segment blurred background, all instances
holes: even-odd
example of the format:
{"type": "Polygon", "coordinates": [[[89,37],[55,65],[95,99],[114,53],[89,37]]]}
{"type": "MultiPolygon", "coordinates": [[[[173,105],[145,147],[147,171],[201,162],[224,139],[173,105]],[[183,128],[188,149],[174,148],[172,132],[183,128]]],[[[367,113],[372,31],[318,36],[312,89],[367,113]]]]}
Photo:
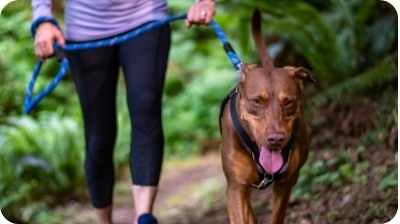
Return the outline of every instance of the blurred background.
{"type": "MultiPolygon", "coordinates": [[[[309,126],[311,141],[311,150],[308,161],[302,170],[300,178],[293,192],[287,219],[288,223],[382,223],[388,221],[396,214],[398,206],[398,62],[398,18],[395,10],[388,2],[376,0],[299,0],[261,1],[218,0],[215,20],[225,33],[232,46],[245,63],[259,63],[250,34],[250,20],[254,7],[261,9],[263,31],[268,48],[277,66],[290,65],[308,67],[318,83],[306,85],[303,92],[304,99],[303,108],[309,126]]],[[[73,82],[70,75],[28,115],[24,115],[22,110],[26,88],[31,76],[36,60],[33,49],[33,39],[30,35],[31,13],[30,0],[18,0],[7,5],[0,15],[0,208],[5,217],[17,223],[66,223],[66,217],[72,217],[75,212],[66,209],[71,203],[87,205],[88,200],[83,173],[83,151],[84,147],[81,115],[73,82]]],[[[173,40],[165,89],[163,117],[166,142],[165,162],[176,164],[192,159],[199,159],[210,153],[218,153],[220,142],[218,122],[220,103],[239,78],[222,48],[221,44],[211,27],[194,27],[186,29],[182,20],[171,23],[173,30],[173,40]]],[[[209,204],[201,209],[188,207],[176,218],[164,223],[227,223],[223,186],[207,192],[209,204]]],[[[124,181],[127,171],[130,140],[129,116],[126,109],[124,81],[122,75],[119,82],[118,105],[119,134],[114,157],[118,180],[124,181]]],[[[35,87],[35,92],[47,85],[60,68],[57,60],[51,59],[46,61],[35,87]]],[[[169,0],[172,14],[184,13],[194,1],[178,0],[169,0]]],[[[258,217],[270,216],[268,201],[255,199],[255,209],[258,217]]],[[[63,24],[63,0],[53,2],[54,13],[61,25],[63,24]]],[[[174,172],[180,172],[177,165],[174,172]]]]}

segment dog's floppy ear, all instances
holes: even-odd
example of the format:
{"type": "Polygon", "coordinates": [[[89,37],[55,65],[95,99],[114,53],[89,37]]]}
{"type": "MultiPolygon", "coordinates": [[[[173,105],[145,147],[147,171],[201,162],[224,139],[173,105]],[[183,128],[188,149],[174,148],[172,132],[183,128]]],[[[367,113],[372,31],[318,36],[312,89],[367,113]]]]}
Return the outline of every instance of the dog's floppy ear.
{"type": "Polygon", "coordinates": [[[248,74],[256,68],[259,66],[256,64],[242,64],[241,69],[241,81],[243,81],[246,77],[247,73],[248,74]]]}
{"type": "Polygon", "coordinates": [[[259,66],[256,64],[243,64],[242,67],[242,72],[247,73],[251,72],[253,70],[259,66]]]}
{"type": "Polygon", "coordinates": [[[313,82],[311,83],[316,83],[316,81],[311,75],[310,71],[307,69],[303,67],[296,67],[290,66],[286,66],[282,68],[289,72],[289,74],[293,75],[297,78],[300,89],[301,91],[303,88],[303,83],[306,81],[313,82]]]}
{"type": "Polygon", "coordinates": [[[295,71],[295,73],[296,77],[297,77],[305,81],[310,81],[308,82],[316,83],[316,81],[311,75],[310,71],[307,69],[303,67],[297,67],[295,71]]]}

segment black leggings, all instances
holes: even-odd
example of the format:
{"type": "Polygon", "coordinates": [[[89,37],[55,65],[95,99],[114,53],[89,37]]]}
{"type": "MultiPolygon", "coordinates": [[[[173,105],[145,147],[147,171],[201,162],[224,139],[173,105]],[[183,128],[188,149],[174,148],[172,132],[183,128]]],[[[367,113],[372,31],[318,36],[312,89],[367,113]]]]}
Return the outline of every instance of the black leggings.
{"type": "Polygon", "coordinates": [[[75,83],[81,106],[84,122],[86,147],[85,164],[85,175],[92,203],[95,208],[102,208],[112,204],[112,194],[114,182],[113,152],[117,131],[116,94],[117,83],[120,66],[122,67],[126,84],[127,100],[131,121],[132,132],[131,138],[130,166],[133,184],[143,186],[158,186],[162,163],[164,139],[162,127],[161,112],[162,96],[170,44],[170,28],[167,24],[160,27],[155,28],[119,45],[109,47],[67,52],[67,56],[75,83]]]}

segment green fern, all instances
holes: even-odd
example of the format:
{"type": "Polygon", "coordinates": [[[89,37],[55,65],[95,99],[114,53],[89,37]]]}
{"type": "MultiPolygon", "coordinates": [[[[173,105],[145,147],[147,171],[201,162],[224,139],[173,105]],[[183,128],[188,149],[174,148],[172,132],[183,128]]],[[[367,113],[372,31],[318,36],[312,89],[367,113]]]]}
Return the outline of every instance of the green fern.
{"type": "Polygon", "coordinates": [[[396,81],[398,73],[397,54],[385,58],[381,63],[380,63],[370,69],[359,75],[353,77],[333,86],[326,90],[314,96],[307,100],[307,106],[316,106],[325,104],[333,100],[338,101],[351,95],[362,92],[365,92],[374,87],[382,86],[387,85],[396,81]]]}
{"type": "Polygon", "coordinates": [[[84,194],[84,180],[82,168],[83,160],[83,145],[82,134],[78,123],[74,120],[70,118],[62,117],[55,113],[40,113],[37,120],[27,116],[19,117],[10,117],[5,120],[6,124],[0,125],[0,140],[2,144],[1,152],[0,177],[0,194],[9,196],[0,198],[0,204],[5,212],[15,211],[15,208],[20,208],[39,200],[50,204],[60,195],[74,197],[84,194]]]}

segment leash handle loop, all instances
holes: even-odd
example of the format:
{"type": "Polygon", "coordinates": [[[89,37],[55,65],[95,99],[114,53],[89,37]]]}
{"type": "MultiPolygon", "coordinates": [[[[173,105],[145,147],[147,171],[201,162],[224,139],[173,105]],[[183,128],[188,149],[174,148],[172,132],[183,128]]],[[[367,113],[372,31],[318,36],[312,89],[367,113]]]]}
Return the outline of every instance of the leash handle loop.
{"type": "Polygon", "coordinates": [[[43,89],[35,96],[33,98],[33,94],[35,82],[38,76],[43,63],[41,60],[38,60],[33,71],[33,73],[26,92],[25,96],[24,107],[23,109],[25,114],[29,114],[38,103],[57,86],[57,85],[65,76],[69,65],[67,60],[66,58],[62,58],[60,62],[61,63],[60,68],[58,72],[52,81],[43,89]]]}

